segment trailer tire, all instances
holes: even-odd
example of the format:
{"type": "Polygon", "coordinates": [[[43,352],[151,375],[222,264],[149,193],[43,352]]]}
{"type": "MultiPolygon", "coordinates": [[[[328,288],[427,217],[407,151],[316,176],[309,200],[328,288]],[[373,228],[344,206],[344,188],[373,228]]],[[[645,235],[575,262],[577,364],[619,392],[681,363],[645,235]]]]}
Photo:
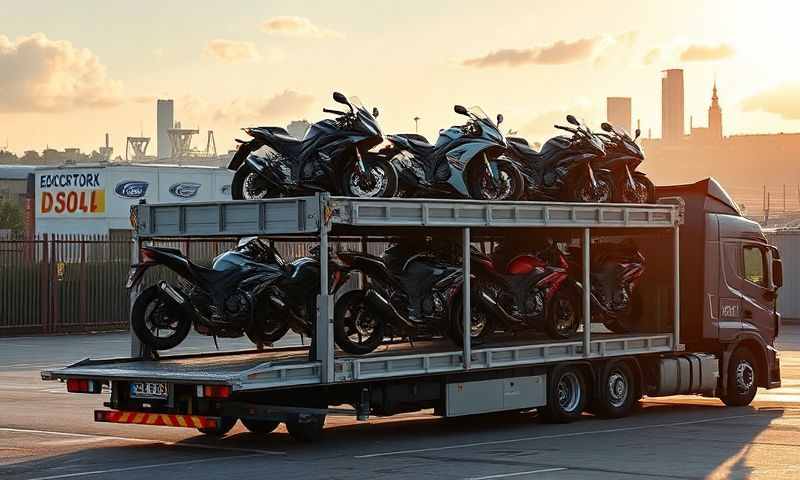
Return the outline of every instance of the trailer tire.
{"type": "Polygon", "coordinates": [[[296,441],[304,443],[311,443],[317,441],[322,437],[325,419],[324,415],[317,417],[312,417],[311,421],[302,422],[296,421],[286,422],[286,427],[289,434],[296,441]]]}
{"type": "Polygon", "coordinates": [[[757,382],[758,376],[757,367],[758,365],[751,350],[745,346],[741,346],[734,350],[729,362],[725,393],[721,398],[724,404],[728,406],[745,406],[751,403],[757,391],[757,382]]]}
{"type": "Polygon", "coordinates": [[[629,415],[638,398],[635,373],[627,361],[611,361],[606,363],[602,369],[595,386],[592,410],[596,415],[606,418],[619,418],[629,415]]]}
{"type": "Polygon", "coordinates": [[[546,399],[548,404],[539,408],[539,412],[547,423],[567,423],[578,419],[587,404],[588,389],[583,371],[576,365],[555,366],[548,375],[548,382],[546,399]]]}
{"type": "Polygon", "coordinates": [[[219,423],[218,421],[216,428],[198,428],[198,431],[206,435],[214,437],[222,437],[232,429],[235,425],[237,421],[236,417],[223,416],[225,417],[220,417],[219,423]]]}
{"type": "Polygon", "coordinates": [[[241,418],[241,422],[250,432],[260,434],[267,434],[271,433],[279,426],[280,422],[274,421],[265,420],[261,420],[246,418],[241,418]]]}

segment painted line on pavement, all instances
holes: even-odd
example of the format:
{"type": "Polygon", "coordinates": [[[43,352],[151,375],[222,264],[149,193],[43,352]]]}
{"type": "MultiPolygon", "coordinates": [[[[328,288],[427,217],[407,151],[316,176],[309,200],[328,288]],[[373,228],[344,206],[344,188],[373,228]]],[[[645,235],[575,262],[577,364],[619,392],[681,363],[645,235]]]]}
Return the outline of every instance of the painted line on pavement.
{"type": "Polygon", "coordinates": [[[558,467],[556,468],[551,468],[528,471],[511,473],[503,474],[498,474],[486,476],[478,477],[470,477],[465,480],[487,480],[512,477],[542,473],[561,471],[568,470],[564,467],[558,467]]]}
{"type": "Polygon", "coordinates": [[[25,433],[45,435],[62,436],[97,439],[127,441],[128,442],[158,444],[168,446],[182,447],[203,449],[227,451],[247,453],[254,453],[266,455],[286,455],[285,451],[278,451],[211,445],[180,442],[173,442],[151,439],[118,436],[112,435],[100,435],[76,433],[53,431],[0,427],[0,432],[25,433]]]}
{"type": "Polygon", "coordinates": [[[232,456],[212,458],[207,458],[174,462],[133,466],[83,472],[79,472],[49,476],[32,478],[28,480],[52,480],[104,474],[115,473],[165,467],[203,463],[215,461],[220,461],[239,458],[250,458],[257,457],[260,455],[240,455],[236,456],[232,456]]]}
{"type": "Polygon", "coordinates": [[[439,447],[434,447],[367,454],[354,456],[359,459],[413,454],[458,449],[532,441],[551,439],[566,438],[589,435],[624,432],[689,425],[723,421],[756,416],[760,413],[751,414],[721,417],[712,419],[706,419],[636,426],[605,429],[528,437],[524,437],[511,439],[448,445],[439,447]]]}

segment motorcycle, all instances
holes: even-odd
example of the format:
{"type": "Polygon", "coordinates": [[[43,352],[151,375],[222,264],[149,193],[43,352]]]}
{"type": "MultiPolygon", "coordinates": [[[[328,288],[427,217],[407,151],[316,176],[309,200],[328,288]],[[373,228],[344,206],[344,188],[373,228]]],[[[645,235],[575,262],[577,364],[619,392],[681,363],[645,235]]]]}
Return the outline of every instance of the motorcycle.
{"type": "MultiPolygon", "coordinates": [[[[404,254],[402,245],[394,245],[388,249],[384,258],[356,252],[339,252],[339,258],[351,272],[359,270],[366,278],[366,289],[351,291],[342,296],[335,305],[334,324],[334,334],[337,345],[346,352],[358,355],[369,353],[379,346],[386,337],[450,336],[458,346],[463,342],[462,299],[463,269],[455,263],[429,252],[420,252],[410,256],[404,254]]],[[[480,307],[473,304],[471,329],[472,341],[478,342],[492,331],[490,318],[480,307]]]]}
{"type": "Polygon", "coordinates": [[[516,166],[502,156],[507,146],[506,141],[498,128],[503,119],[502,115],[497,115],[497,125],[478,107],[467,108],[456,104],[454,111],[469,118],[466,124],[441,130],[436,145],[431,145],[424,136],[416,134],[401,134],[387,135],[387,140],[392,144],[380,152],[389,159],[398,172],[401,192],[406,196],[451,196],[487,200],[518,200],[523,192],[523,180],[516,166]]]}
{"type": "Polygon", "coordinates": [[[564,339],[574,336],[580,323],[580,298],[568,282],[568,263],[562,252],[549,241],[547,247],[534,253],[515,254],[505,265],[501,253],[490,256],[474,249],[471,257],[478,292],[477,299],[504,330],[513,332],[534,329],[546,332],[553,339],[564,339]]]}
{"type": "Polygon", "coordinates": [[[397,192],[397,173],[384,158],[369,153],[368,150],[384,141],[376,119],[378,112],[377,107],[370,113],[356,96],[349,98],[338,92],[334,92],[333,100],[350,108],[348,112],[325,108],[324,112],[339,116],[335,120],[326,119],[313,124],[301,141],[293,137],[284,129],[279,127],[260,127],[243,129],[252,139],[248,141],[236,140],[241,143],[227,169],[236,171],[231,185],[233,200],[245,200],[300,195],[322,191],[353,197],[394,197],[397,192]],[[257,154],[263,147],[268,147],[263,154],[257,154]]]}
{"type": "MultiPolygon", "coordinates": [[[[626,333],[632,330],[631,322],[637,319],[640,312],[641,299],[637,292],[637,287],[645,271],[645,258],[632,241],[628,240],[619,243],[607,242],[592,245],[590,262],[591,304],[592,323],[603,323],[605,327],[616,333],[626,333]]],[[[570,248],[569,271],[571,280],[576,288],[582,291],[581,279],[582,275],[581,262],[582,256],[580,247],[570,248]]]]}
{"type": "Polygon", "coordinates": [[[286,315],[276,315],[270,301],[275,286],[283,279],[292,275],[305,278],[313,277],[313,272],[306,274],[302,264],[298,271],[290,272],[276,251],[255,237],[242,239],[235,248],[216,257],[210,269],[193,263],[176,248],[145,246],[140,249],[141,263],[132,266],[127,285],[128,289],[136,286],[149,268],[160,265],[167,267],[180,277],[175,285],[162,281],[145,289],[134,302],[131,321],[134,332],[143,343],[156,350],[165,350],[176,347],[188,334],[193,324],[198,333],[218,337],[239,337],[245,334],[256,344],[271,343],[281,338],[289,329],[286,315]]]}
{"type": "Polygon", "coordinates": [[[638,128],[635,133],[635,137],[631,138],[627,132],[617,129],[608,123],[604,122],[600,126],[605,133],[597,133],[605,142],[606,155],[602,160],[598,160],[598,165],[611,171],[614,181],[616,197],[615,201],[622,203],[655,203],[655,188],[653,182],[642,172],[635,171],[644,159],[644,154],[640,146],[635,143],[641,133],[638,128]]]}
{"type": "Polygon", "coordinates": [[[614,196],[614,185],[610,170],[593,168],[593,161],[606,155],[603,142],[573,116],[568,114],[567,119],[574,127],[555,125],[556,128],[572,133],[572,137],[558,136],[549,139],[537,153],[523,137],[508,137],[509,153],[525,179],[525,197],[530,200],[544,200],[589,202],[596,203],[612,201],[614,196]]]}

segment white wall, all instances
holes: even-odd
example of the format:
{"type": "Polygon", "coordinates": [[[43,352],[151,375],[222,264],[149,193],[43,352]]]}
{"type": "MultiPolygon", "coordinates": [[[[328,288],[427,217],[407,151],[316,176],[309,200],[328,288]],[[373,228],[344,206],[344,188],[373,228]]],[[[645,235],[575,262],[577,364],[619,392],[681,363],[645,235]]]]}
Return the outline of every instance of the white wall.
{"type": "Polygon", "coordinates": [[[800,319],[800,230],[792,230],[788,231],[774,231],[765,233],[769,242],[777,247],[780,253],[783,265],[784,284],[778,292],[778,311],[782,314],[783,318],[800,319]]]}

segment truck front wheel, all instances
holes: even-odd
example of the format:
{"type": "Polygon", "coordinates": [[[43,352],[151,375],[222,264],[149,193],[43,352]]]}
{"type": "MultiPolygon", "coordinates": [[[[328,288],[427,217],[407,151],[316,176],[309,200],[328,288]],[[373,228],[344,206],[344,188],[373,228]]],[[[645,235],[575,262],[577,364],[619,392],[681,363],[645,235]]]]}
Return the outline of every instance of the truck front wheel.
{"type": "Polygon", "coordinates": [[[567,423],[579,418],[587,403],[587,385],[582,371],[578,367],[570,365],[556,366],[550,373],[547,392],[547,405],[539,409],[540,413],[548,423],[567,423]]]}
{"type": "Polygon", "coordinates": [[[721,399],[728,406],[745,406],[751,403],[757,391],[757,375],[756,368],[757,364],[751,350],[745,347],[738,347],[734,352],[729,363],[727,375],[726,390],[721,399]]]}

